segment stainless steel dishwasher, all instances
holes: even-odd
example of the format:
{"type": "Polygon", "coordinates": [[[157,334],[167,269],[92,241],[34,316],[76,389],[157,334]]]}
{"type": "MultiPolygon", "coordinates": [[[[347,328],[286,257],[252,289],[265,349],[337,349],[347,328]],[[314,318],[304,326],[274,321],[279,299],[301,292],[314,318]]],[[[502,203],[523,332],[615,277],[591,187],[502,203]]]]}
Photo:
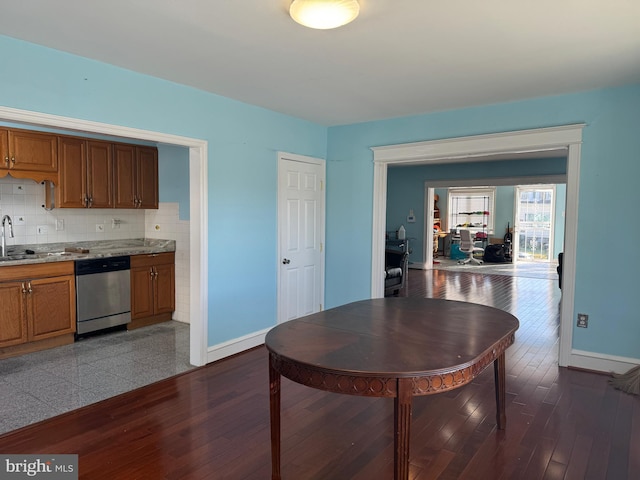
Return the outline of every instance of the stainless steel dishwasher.
{"type": "Polygon", "coordinates": [[[127,324],[131,321],[130,265],[130,256],[119,256],[80,260],[75,261],[76,289],[77,327],[76,335],[81,335],[109,328],[127,324]]]}

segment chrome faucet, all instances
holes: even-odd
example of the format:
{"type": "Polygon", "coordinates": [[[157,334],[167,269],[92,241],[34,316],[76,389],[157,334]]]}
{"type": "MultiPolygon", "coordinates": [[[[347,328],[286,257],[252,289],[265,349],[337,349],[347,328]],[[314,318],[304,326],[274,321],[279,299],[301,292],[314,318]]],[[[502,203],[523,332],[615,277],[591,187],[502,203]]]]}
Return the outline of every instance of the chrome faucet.
{"type": "Polygon", "coordinates": [[[4,215],[1,222],[1,255],[2,257],[6,256],[6,251],[5,228],[5,223],[8,223],[9,229],[9,234],[12,239],[14,236],[12,225],[12,218],[8,215],[4,215]]]}

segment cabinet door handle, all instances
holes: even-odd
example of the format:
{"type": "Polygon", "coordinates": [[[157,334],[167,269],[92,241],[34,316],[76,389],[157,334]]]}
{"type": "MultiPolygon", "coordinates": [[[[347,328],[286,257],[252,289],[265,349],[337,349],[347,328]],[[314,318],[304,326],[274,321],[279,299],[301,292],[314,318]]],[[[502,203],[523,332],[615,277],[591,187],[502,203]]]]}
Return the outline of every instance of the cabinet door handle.
{"type": "Polygon", "coordinates": [[[87,206],[88,200],[86,194],[85,196],[81,198],[82,205],[85,207],[87,206]]]}
{"type": "Polygon", "coordinates": [[[29,280],[28,285],[27,292],[28,294],[32,294],[32,287],[30,282],[29,280]]]}
{"type": "Polygon", "coordinates": [[[8,167],[9,163],[9,156],[7,156],[9,155],[5,156],[4,160],[8,167]]]}
{"type": "Polygon", "coordinates": [[[93,198],[94,197],[90,196],[88,198],[88,207],[91,208],[93,203],[93,198]]]}
{"type": "Polygon", "coordinates": [[[21,284],[22,289],[22,293],[25,294],[27,293],[27,288],[26,290],[25,284],[23,281],[21,284]]]}
{"type": "Polygon", "coordinates": [[[11,163],[15,165],[16,161],[15,156],[12,156],[11,159],[11,163]]]}

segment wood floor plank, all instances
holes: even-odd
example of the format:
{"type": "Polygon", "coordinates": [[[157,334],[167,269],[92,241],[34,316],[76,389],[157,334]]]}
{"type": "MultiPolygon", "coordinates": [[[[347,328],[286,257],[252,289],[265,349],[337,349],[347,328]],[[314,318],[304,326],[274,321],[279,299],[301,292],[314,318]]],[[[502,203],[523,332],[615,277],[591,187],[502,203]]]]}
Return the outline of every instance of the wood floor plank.
{"type": "MultiPolygon", "coordinates": [[[[640,477],[640,399],[609,387],[607,376],[557,367],[559,289],[556,281],[458,272],[410,271],[409,283],[402,294],[473,301],[504,309],[519,317],[521,324],[514,344],[507,352],[506,431],[496,431],[492,369],[488,369],[467,386],[441,394],[413,399],[410,477],[414,480],[596,479],[634,480],[640,477]]],[[[266,348],[259,347],[230,358],[1,436],[0,453],[78,453],[81,480],[200,480],[204,479],[259,480],[270,478],[269,389],[266,348]]],[[[374,399],[334,394],[308,388],[282,379],[282,466],[283,480],[387,480],[393,477],[393,402],[389,399],[374,399]]]]}

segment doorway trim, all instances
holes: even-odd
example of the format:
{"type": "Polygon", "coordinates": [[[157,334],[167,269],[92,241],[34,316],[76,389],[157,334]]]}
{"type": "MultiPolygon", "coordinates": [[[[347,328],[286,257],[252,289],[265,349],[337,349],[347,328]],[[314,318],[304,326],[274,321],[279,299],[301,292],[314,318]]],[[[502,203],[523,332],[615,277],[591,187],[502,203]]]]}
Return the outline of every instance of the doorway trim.
{"type": "Polygon", "coordinates": [[[567,181],[566,203],[565,254],[563,260],[563,292],[560,316],[560,335],[558,359],[560,366],[570,366],[573,328],[572,323],[574,305],[579,183],[582,131],[586,124],[573,124],[562,126],[451,138],[421,142],[371,147],[374,157],[371,294],[371,298],[382,298],[384,294],[384,257],[386,222],[387,168],[391,165],[437,164],[485,161],[489,155],[514,154],[557,150],[563,151],[562,158],[566,155],[567,167],[566,173],[567,181]]]}
{"type": "Polygon", "coordinates": [[[196,366],[201,366],[207,364],[208,312],[207,299],[203,292],[208,292],[208,257],[207,253],[208,235],[208,219],[207,150],[208,142],[200,139],[178,136],[164,133],[54,115],[0,106],[0,120],[35,126],[40,126],[115,136],[136,140],[144,140],[189,148],[190,221],[190,363],[196,366]]]}

